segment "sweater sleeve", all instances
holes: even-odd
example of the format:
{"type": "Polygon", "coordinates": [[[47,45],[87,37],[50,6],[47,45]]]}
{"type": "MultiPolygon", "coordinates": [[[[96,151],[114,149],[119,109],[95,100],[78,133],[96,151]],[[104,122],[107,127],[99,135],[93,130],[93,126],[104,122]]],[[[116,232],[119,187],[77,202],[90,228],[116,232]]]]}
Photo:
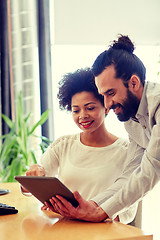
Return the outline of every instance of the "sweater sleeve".
{"type": "Polygon", "coordinates": [[[59,160],[58,156],[55,151],[55,146],[54,148],[51,144],[47,149],[45,153],[42,156],[40,160],[40,164],[44,167],[46,175],[47,176],[48,176],[52,177],[57,175],[58,174],[59,160]]]}

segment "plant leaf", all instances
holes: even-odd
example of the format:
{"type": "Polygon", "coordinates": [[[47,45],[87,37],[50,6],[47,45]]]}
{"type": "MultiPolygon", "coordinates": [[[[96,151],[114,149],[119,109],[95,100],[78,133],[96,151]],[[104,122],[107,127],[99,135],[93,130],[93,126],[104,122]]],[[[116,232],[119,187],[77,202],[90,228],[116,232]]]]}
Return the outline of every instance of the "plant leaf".
{"type": "Polygon", "coordinates": [[[4,114],[2,114],[2,117],[3,119],[9,127],[11,130],[12,126],[13,128],[14,122],[12,122],[12,120],[4,114]]]}
{"type": "Polygon", "coordinates": [[[37,162],[34,152],[31,150],[30,153],[31,151],[32,160],[33,158],[33,163],[36,164],[37,162]]]}
{"type": "Polygon", "coordinates": [[[48,118],[49,110],[46,110],[42,115],[40,119],[33,127],[29,133],[30,136],[38,126],[43,124],[48,118]]]}
{"type": "Polygon", "coordinates": [[[6,122],[10,129],[9,133],[4,135],[0,137],[3,140],[0,146],[0,181],[7,182],[11,182],[15,181],[14,176],[17,175],[23,175],[30,165],[37,163],[36,159],[37,143],[39,148],[40,147],[42,152],[44,152],[48,146],[48,142],[52,142],[50,140],[42,136],[34,136],[33,133],[36,128],[44,123],[48,119],[49,110],[46,110],[42,115],[40,119],[37,123],[30,127],[32,121],[28,121],[32,113],[29,113],[25,118],[23,111],[22,96],[22,92],[19,92],[18,99],[16,105],[16,110],[15,123],[9,118],[3,114],[2,115],[5,122],[6,122]],[[41,139],[41,140],[33,142],[35,145],[33,150],[33,144],[29,144],[30,142],[32,143],[33,137],[37,137],[41,139]]]}

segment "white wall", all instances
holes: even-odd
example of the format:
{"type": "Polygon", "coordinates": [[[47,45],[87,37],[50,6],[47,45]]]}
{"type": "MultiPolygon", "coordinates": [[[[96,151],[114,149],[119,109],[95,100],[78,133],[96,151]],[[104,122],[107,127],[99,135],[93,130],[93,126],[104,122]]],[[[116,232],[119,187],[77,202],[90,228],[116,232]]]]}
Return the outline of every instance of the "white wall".
{"type": "Polygon", "coordinates": [[[90,45],[99,44],[103,45],[105,44],[109,44],[111,40],[115,38],[118,33],[124,34],[128,34],[138,45],[142,44],[148,45],[157,43],[160,39],[160,16],[159,18],[160,1],[158,0],[97,0],[49,0],[54,4],[54,9],[52,12],[53,17],[52,26],[54,25],[54,38],[55,44],[86,44],[90,45]]]}

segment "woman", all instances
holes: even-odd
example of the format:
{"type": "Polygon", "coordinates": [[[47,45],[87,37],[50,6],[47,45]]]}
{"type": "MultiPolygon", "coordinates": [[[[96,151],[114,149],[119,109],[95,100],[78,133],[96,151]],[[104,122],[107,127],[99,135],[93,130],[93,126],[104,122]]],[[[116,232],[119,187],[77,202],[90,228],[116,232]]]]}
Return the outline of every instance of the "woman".
{"type": "MultiPolygon", "coordinates": [[[[66,74],[59,84],[59,91],[58,96],[60,108],[71,112],[73,119],[77,126],[81,129],[80,133],[61,137],[51,144],[41,158],[40,165],[37,164],[32,166],[26,173],[26,175],[35,175],[56,176],[72,191],[76,190],[87,200],[93,197],[113,184],[122,173],[128,163],[126,158],[128,144],[125,140],[121,139],[107,131],[104,120],[107,114],[107,110],[104,106],[103,96],[99,94],[94,81],[94,77],[90,69],[81,69],[71,73],[66,74]]],[[[133,220],[136,212],[136,207],[132,207],[130,210],[119,215],[119,220],[124,223],[127,223],[133,220]]],[[[45,210],[47,207],[43,207],[45,210]]]]}

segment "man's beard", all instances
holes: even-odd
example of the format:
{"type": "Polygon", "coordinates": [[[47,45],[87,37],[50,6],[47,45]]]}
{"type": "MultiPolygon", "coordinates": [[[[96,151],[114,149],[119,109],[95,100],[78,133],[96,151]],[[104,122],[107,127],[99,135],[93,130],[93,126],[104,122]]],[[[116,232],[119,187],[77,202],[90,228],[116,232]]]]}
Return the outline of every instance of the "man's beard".
{"type": "Polygon", "coordinates": [[[124,100],[123,105],[122,105],[118,103],[119,104],[111,105],[113,106],[109,109],[115,109],[116,107],[120,107],[122,110],[123,111],[117,114],[117,118],[121,121],[128,121],[131,117],[135,117],[136,113],[137,113],[140,102],[140,101],[128,88],[127,90],[127,98],[124,100]]]}

